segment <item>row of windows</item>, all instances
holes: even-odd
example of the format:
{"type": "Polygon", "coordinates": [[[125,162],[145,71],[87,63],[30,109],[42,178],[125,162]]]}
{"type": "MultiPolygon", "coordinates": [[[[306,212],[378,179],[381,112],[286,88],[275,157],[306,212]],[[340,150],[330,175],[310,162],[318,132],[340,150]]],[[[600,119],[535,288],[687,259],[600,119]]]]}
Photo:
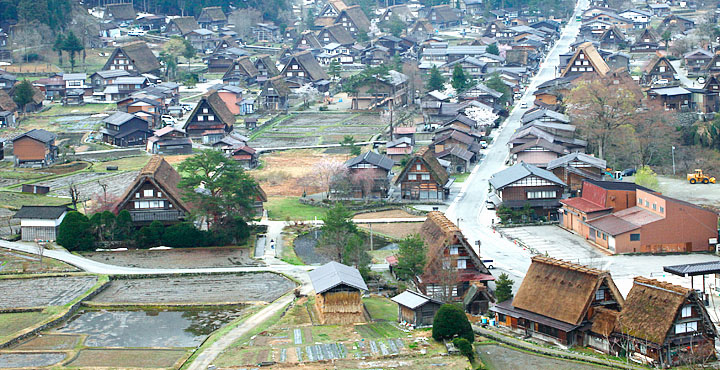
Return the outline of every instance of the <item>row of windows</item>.
{"type": "Polygon", "coordinates": [[[596,238],[601,238],[601,236],[603,240],[607,240],[607,234],[603,233],[602,234],[599,230],[595,230],[596,236],[596,238]]]}
{"type": "MultiPolygon", "coordinates": [[[[639,206],[643,206],[643,199],[638,197],[637,202],[639,206]]],[[[649,200],[645,199],[644,202],[644,206],[646,207],[650,207],[650,205],[649,200]]],[[[657,211],[658,209],[658,207],[656,203],[653,203],[652,205],[652,209],[657,211]]],[[[664,207],[660,206],[659,208],[659,212],[662,213],[664,213],[664,207]]]]}
{"type": "Polygon", "coordinates": [[[207,121],[214,121],[214,116],[212,115],[205,116],[199,115],[197,115],[197,120],[199,121],[203,121],[206,119],[203,117],[207,117],[207,121]]]}
{"type": "Polygon", "coordinates": [[[408,176],[408,180],[430,180],[430,175],[428,174],[409,174],[408,176]]]}
{"type": "MultiPolygon", "coordinates": [[[[457,263],[456,265],[457,269],[466,269],[467,267],[467,260],[463,259],[456,259],[457,263]]],[[[445,269],[449,269],[451,268],[451,264],[449,260],[444,260],[443,263],[443,268],[445,269]]]]}
{"type": "Polygon", "coordinates": [[[527,199],[542,199],[555,198],[556,196],[556,192],[554,191],[528,191],[527,194],[527,199]]]}
{"type": "MultiPolygon", "coordinates": [[[[154,197],[155,191],[152,189],[147,189],[142,191],[142,197],[147,198],[152,198],[154,197]]],[[[139,192],[137,192],[135,196],[135,198],[139,198],[141,197],[141,193],[139,192]]],[[[162,192],[157,192],[157,198],[163,197],[162,196],[162,192]]]]}
{"type": "Polygon", "coordinates": [[[675,327],[675,333],[678,334],[684,333],[695,332],[698,330],[698,322],[693,322],[684,323],[676,324],[675,327]]]}
{"type": "Polygon", "coordinates": [[[165,200],[154,200],[152,201],[134,201],[134,208],[137,209],[141,209],[160,208],[164,208],[165,204],[165,200]]]}

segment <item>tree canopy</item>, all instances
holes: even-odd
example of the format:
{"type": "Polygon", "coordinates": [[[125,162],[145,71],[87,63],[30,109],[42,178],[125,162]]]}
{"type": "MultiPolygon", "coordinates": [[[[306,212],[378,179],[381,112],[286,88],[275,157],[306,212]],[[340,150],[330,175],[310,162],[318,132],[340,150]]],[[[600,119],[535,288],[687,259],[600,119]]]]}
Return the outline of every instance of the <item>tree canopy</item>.
{"type": "Polygon", "coordinates": [[[33,101],[34,92],[31,84],[28,80],[24,80],[16,86],[13,96],[13,99],[21,109],[23,111],[25,111],[25,106],[33,101]]]}
{"type": "Polygon", "coordinates": [[[85,251],[92,250],[95,244],[95,240],[93,233],[92,226],[89,219],[82,213],[75,211],[71,211],[66,214],[58,228],[57,237],[57,243],[70,251],[85,251]]]}
{"type": "Polygon", "coordinates": [[[445,79],[437,68],[434,64],[430,71],[429,77],[427,83],[427,90],[430,91],[438,90],[443,92],[444,88],[445,79]]]}
{"type": "Polygon", "coordinates": [[[513,298],[513,294],[512,293],[512,289],[514,282],[510,279],[508,275],[502,272],[499,276],[495,283],[496,283],[495,295],[497,303],[506,301],[513,298]]]}
{"type": "Polygon", "coordinates": [[[432,336],[437,342],[446,339],[450,340],[456,337],[464,338],[471,343],[474,341],[474,333],[470,323],[464,311],[459,307],[453,304],[443,304],[436,313],[433,321],[432,336]]]}
{"type": "Polygon", "coordinates": [[[426,248],[423,240],[417,233],[409,236],[399,242],[398,259],[398,263],[395,269],[396,273],[399,277],[407,280],[412,279],[422,274],[424,268],[426,263],[426,248]]]}

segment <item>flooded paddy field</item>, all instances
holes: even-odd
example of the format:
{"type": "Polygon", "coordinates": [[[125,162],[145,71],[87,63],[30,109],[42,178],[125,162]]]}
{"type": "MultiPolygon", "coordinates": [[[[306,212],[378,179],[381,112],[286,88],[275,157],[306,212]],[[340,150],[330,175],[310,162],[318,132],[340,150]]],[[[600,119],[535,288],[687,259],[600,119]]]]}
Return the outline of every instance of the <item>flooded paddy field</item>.
{"type": "Polygon", "coordinates": [[[246,302],[272,302],[297,286],[294,282],[280,275],[272,273],[249,273],[247,274],[225,274],[172,277],[162,277],[142,279],[123,279],[113,280],[108,288],[93,298],[93,303],[132,303],[136,304],[201,303],[246,302]]]}
{"type": "Polygon", "coordinates": [[[500,345],[484,345],[478,347],[478,351],[483,362],[489,369],[498,370],[532,369],[541,370],[599,370],[607,368],[583,363],[536,355],[511,349],[500,345]]]}
{"type": "Polygon", "coordinates": [[[206,268],[248,266],[257,266],[263,264],[251,258],[250,249],[246,248],[216,247],[207,247],[205,248],[189,248],[165,250],[133,250],[117,252],[98,252],[84,253],[83,256],[93,260],[118,266],[144,268],[206,268]]]}

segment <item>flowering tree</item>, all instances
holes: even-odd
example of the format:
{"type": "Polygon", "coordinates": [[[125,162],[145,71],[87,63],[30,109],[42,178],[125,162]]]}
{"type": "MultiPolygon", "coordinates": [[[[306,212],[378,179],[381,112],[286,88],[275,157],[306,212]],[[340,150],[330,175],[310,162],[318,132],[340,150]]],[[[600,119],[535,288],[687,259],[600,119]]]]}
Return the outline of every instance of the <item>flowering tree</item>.
{"type": "Polygon", "coordinates": [[[342,161],[334,159],[326,159],[328,160],[323,160],[315,164],[313,168],[313,172],[317,177],[322,187],[327,190],[326,197],[329,197],[331,187],[334,180],[340,177],[344,177],[347,172],[347,168],[342,161]]]}
{"type": "Polygon", "coordinates": [[[374,183],[374,178],[369,171],[362,171],[355,173],[352,177],[352,183],[360,188],[362,193],[362,198],[367,198],[370,194],[372,190],[374,183]]]}
{"type": "Polygon", "coordinates": [[[464,112],[467,117],[476,122],[477,126],[489,126],[494,125],[494,122],[500,117],[490,109],[485,107],[480,107],[472,106],[467,108],[466,108],[464,112]]]}

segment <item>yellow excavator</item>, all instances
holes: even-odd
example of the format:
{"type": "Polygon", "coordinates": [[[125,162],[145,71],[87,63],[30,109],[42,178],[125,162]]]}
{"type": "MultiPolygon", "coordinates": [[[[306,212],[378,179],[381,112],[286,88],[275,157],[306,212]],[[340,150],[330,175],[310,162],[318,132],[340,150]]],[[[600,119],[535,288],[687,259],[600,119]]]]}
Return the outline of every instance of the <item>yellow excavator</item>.
{"type": "Polygon", "coordinates": [[[717,178],[708,176],[703,173],[702,169],[695,169],[695,172],[692,174],[687,174],[687,179],[691,185],[692,184],[701,183],[706,184],[711,183],[715,184],[716,183],[716,179],[717,178]]]}

